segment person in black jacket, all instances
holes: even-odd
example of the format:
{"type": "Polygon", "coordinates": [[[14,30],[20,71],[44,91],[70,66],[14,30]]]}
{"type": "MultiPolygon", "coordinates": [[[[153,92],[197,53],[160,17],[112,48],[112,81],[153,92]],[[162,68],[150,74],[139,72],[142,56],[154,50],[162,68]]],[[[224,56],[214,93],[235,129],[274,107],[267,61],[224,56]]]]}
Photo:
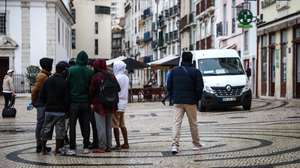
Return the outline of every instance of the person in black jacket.
{"type": "Polygon", "coordinates": [[[52,131],[55,125],[56,139],[56,143],[55,154],[60,153],[60,149],[64,146],[65,128],[65,116],[68,111],[68,104],[69,106],[66,76],[66,69],[68,65],[66,62],[59,62],[56,66],[56,73],[45,81],[45,82],[40,93],[40,100],[43,105],[45,105],[45,121],[43,125],[41,133],[42,149],[43,154],[47,154],[46,146],[47,140],[52,140],[52,131]]]}
{"type": "Polygon", "coordinates": [[[175,106],[176,111],[175,118],[175,122],[174,120],[175,126],[173,132],[173,140],[171,150],[173,154],[179,153],[178,152],[180,135],[180,131],[183,117],[186,112],[188,119],[192,136],[193,144],[194,145],[193,150],[199,150],[201,146],[199,140],[197,124],[197,108],[198,102],[201,98],[203,90],[203,80],[202,75],[200,71],[193,67],[192,60],[193,56],[191,52],[183,52],[182,57],[182,61],[181,66],[177,67],[171,71],[170,75],[167,82],[167,89],[171,96],[172,96],[172,100],[175,106]]]}

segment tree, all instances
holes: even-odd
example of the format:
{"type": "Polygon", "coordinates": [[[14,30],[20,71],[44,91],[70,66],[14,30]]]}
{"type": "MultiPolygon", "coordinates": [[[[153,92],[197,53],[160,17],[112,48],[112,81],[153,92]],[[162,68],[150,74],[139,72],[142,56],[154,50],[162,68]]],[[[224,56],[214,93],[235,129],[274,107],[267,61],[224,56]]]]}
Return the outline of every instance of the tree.
{"type": "Polygon", "coordinates": [[[31,86],[35,83],[37,74],[40,72],[40,68],[37,66],[32,65],[26,68],[27,72],[26,73],[26,77],[29,82],[30,86],[30,92],[31,90],[31,86]]]}

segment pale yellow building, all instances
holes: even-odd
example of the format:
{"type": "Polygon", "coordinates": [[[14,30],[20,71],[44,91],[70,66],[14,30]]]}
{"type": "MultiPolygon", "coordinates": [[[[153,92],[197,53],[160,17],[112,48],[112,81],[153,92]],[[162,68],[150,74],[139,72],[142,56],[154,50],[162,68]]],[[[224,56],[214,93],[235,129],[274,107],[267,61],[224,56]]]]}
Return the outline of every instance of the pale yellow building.
{"type": "Polygon", "coordinates": [[[259,21],[257,27],[258,44],[257,70],[257,91],[259,97],[270,97],[290,99],[293,98],[300,98],[300,1],[298,0],[281,1],[271,0],[262,0],[258,2],[258,10],[259,21]]]}
{"type": "Polygon", "coordinates": [[[111,12],[111,0],[73,0],[73,6],[71,12],[75,20],[75,24],[72,30],[72,48],[73,52],[72,53],[74,58],[81,50],[87,51],[89,58],[99,58],[110,59],[111,57],[111,12]]]}

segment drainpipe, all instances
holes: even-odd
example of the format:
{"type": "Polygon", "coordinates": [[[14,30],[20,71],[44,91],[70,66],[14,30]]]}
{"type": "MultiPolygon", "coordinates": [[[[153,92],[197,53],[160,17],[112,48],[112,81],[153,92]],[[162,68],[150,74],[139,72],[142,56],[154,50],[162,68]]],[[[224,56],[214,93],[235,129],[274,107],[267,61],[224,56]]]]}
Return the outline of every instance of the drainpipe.
{"type": "Polygon", "coordinates": [[[6,24],[7,10],[7,0],[5,0],[5,11],[4,22],[5,30],[4,34],[7,35],[7,31],[6,28],[7,30],[6,24]]]}

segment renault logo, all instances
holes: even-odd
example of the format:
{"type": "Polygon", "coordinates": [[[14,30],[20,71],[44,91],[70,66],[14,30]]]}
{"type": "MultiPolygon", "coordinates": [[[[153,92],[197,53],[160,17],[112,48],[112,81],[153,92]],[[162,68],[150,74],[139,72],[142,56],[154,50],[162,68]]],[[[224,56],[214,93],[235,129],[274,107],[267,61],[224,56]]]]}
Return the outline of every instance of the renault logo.
{"type": "Polygon", "coordinates": [[[228,93],[229,92],[233,89],[232,88],[230,85],[228,85],[225,87],[228,93]]]}

